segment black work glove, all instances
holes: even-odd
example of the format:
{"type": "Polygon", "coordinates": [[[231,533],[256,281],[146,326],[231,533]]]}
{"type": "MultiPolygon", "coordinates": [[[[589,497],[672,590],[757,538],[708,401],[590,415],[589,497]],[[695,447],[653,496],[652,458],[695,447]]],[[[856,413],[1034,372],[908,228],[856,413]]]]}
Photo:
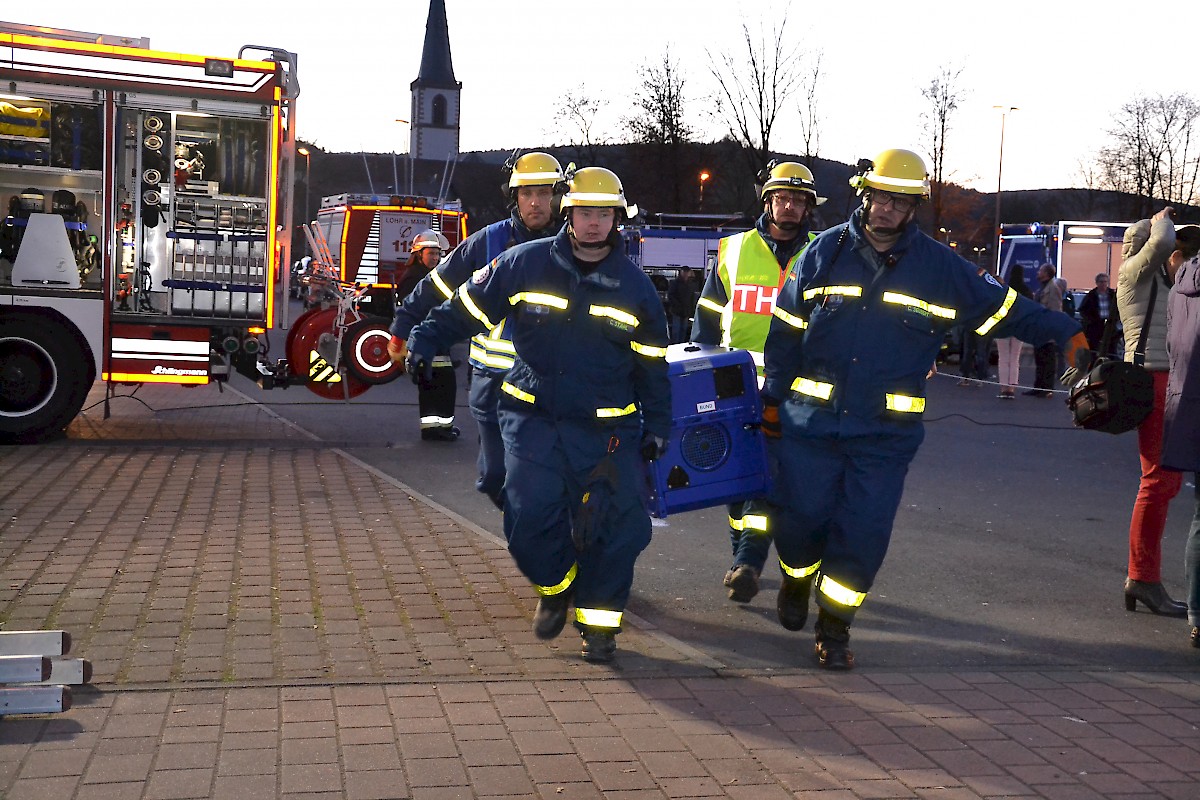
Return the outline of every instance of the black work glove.
{"type": "Polygon", "coordinates": [[[640,446],[640,453],[643,460],[648,462],[656,460],[664,454],[666,449],[666,439],[656,436],[647,430],[642,436],[640,446]]]}
{"type": "Polygon", "coordinates": [[[421,385],[427,385],[433,381],[433,358],[413,351],[410,349],[405,360],[405,370],[411,377],[414,384],[421,385]]]}

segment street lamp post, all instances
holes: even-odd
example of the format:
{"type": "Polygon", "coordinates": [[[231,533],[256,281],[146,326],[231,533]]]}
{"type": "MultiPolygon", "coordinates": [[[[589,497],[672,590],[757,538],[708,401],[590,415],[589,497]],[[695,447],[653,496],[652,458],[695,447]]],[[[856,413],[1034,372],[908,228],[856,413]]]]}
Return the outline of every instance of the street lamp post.
{"type": "Polygon", "coordinates": [[[706,182],[711,178],[711,174],[706,170],[702,170],[699,174],[699,210],[702,211],[703,209],[704,191],[706,182]]]}
{"type": "MultiPolygon", "coordinates": [[[[412,159],[412,149],[410,140],[408,164],[406,166],[408,190],[409,195],[413,194],[412,159]]],[[[395,194],[401,194],[401,188],[398,182],[396,166],[396,153],[393,149],[393,168],[394,190],[395,194]]],[[[410,127],[411,133],[411,124],[409,120],[397,118],[393,121],[410,127]]]]}
{"type": "Polygon", "coordinates": [[[311,153],[306,147],[300,147],[297,151],[298,154],[304,156],[306,161],[305,180],[305,208],[304,222],[306,226],[310,220],[310,159],[311,153]]]}
{"type": "Polygon", "coordinates": [[[997,183],[997,189],[995,203],[995,256],[996,260],[995,273],[999,278],[1001,266],[1000,262],[1002,233],[1001,222],[1001,188],[1005,126],[1006,118],[1009,112],[1020,110],[1016,107],[994,106],[994,108],[1002,110],[997,183]]]}

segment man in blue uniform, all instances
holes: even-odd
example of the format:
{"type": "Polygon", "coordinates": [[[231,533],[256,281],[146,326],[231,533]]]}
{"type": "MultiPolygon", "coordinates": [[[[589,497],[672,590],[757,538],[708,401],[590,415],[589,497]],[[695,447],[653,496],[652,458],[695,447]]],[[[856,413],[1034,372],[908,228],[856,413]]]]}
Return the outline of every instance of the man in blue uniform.
{"type": "MultiPolygon", "coordinates": [[[[814,176],[807,167],[796,162],[772,163],[759,176],[762,211],[754,229],[720,239],[717,262],[709,275],[696,306],[691,340],[699,343],[746,349],[753,355],[761,379],[763,368],[763,346],[770,327],[775,298],[786,274],[815,235],[807,229],[811,212],[826,199],[818,196],[814,176]]],[[[733,563],[722,581],[732,601],[747,603],[759,592],[759,578],[770,548],[772,507],[769,502],[757,499],[728,505],[728,516],[733,563]]]]}
{"type": "MultiPolygon", "coordinates": [[[[514,245],[554,235],[562,225],[556,207],[556,195],[564,185],[564,175],[559,163],[552,155],[532,151],[517,158],[509,165],[510,173],[506,189],[510,210],[510,217],[487,226],[468,237],[437,270],[421,281],[397,310],[391,328],[392,336],[388,350],[394,362],[402,362],[405,355],[405,341],[414,326],[424,319],[431,310],[453,296],[455,289],[467,281],[471,274],[514,245]]],[[[477,490],[487,495],[497,507],[503,508],[504,454],[497,413],[499,390],[504,375],[514,362],[511,337],[502,323],[495,328],[473,337],[469,354],[471,374],[469,404],[479,428],[479,442],[477,490]]]]}
{"type": "Polygon", "coordinates": [[[637,557],[650,541],[651,528],[640,490],[645,478],[640,461],[659,457],[672,424],[666,359],[667,331],[662,303],[648,277],[622,253],[616,229],[619,219],[637,213],[626,204],[619,178],[607,169],[591,167],[574,172],[562,203],[568,222],[555,238],[515,246],[483,268],[410,332],[407,366],[413,372],[425,371],[440,348],[506,320],[511,327],[515,359],[502,384],[498,415],[505,448],[504,527],[510,553],[540,595],[533,631],[539,638],[550,639],[562,632],[573,599],[576,625],[583,638],[583,658],[592,661],[612,660],[637,557]]]}
{"type": "Polygon", "coordinates": [[[924,384],[948,327],[965,323],[981,335],[1013,336],[1037,346],[1052,341],[1065,350],[1067,363],[1084,369],[1088,360],[1087,343],[1074,319],[1017,295],[917,229],[912,218],[930,190],[924,161],[910,150],[886,150],[872,162],[860,162],[860,172],[851,181],[864,200],[848,222],[828,230],[810,244],[782,287],[765,347],[764,430],[781,436],[778,502],[782,505],[775,534],[783,575],[776,606],[781,624],[791,631],[804,627],[813,588],[818,608],[815,655],[823,668],[845,670],[853,667],[848,630],[884,559],[908,467],[923,438],[924,384]]]}

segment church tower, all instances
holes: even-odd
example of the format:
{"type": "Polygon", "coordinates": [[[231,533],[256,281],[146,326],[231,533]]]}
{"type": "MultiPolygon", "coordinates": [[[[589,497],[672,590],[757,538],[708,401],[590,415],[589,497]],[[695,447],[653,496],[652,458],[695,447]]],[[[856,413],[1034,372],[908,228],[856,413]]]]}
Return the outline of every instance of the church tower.
{"type": "Polygon", "coordinates": [[[453,70],[445,5],[444,0],[430,0],[425,36],[418,78],[410,84],[412,103],[410,115],[410,152],[414,158],[438,161],[456,160],[459,153],[460,131],[460,105],[461,83],[456,81],[453,70]]]}

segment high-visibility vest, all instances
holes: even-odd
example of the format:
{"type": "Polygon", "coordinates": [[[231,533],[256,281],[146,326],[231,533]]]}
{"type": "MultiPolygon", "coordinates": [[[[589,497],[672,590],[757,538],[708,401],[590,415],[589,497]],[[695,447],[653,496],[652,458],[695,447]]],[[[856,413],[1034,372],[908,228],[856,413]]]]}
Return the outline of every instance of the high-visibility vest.
{"type": "MultiPolygon", "coordinates": [[[[763,365],[763,350],[769,329],[777,295],[786,275],[807,247],[807,243],[792,258],[786,267],[781,268],[774,254],[757,230],[751,230],[721,239],[718,248],[718,276],[724,287],[728,301],[721,313],[722,345],[751,351],[761,375],[763,365]]],[[[816,237],[811,232],[808,236],[809,243],[816,237]]]]}

